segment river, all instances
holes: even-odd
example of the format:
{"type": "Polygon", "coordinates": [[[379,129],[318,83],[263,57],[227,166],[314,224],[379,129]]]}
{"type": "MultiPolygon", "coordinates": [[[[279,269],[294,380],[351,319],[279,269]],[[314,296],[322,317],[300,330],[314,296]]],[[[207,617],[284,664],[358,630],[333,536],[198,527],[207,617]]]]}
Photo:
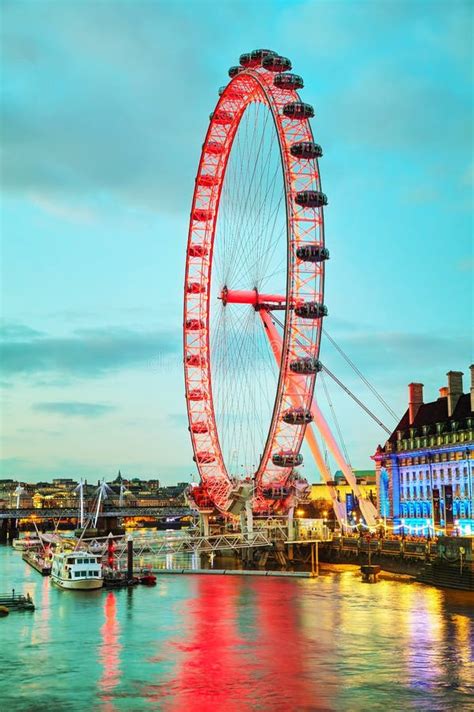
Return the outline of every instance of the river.
{"type": "Polygon", "coordinates": [[[36,605],[35,613],[15,612],[0,620],[0,708],[9,712],[116,710],[130,712],[145,710],[212,712],[316,710],[354,712],[371,710],[402,711],[474,710],[474,603],[471,595],[389,580],[370,585],[361,583],[356,572],[324,573],[317,579],[294,579],[208,575],[159,575],[157,587],[86,593],[60,590],[23,562],[20,553],[0,545],[0,591],[30,592],[36,605]]]}

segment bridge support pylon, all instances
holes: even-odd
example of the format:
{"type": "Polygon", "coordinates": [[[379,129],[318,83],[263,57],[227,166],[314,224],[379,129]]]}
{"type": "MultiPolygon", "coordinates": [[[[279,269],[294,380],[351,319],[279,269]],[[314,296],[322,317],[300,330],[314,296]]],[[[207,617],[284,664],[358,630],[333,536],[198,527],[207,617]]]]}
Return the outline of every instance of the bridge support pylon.
{"type": "Polygon", "coordinates": [[[200,533],[207,538],[210,534],[209,516],[210,516],[208,512],[199,512],[199,517],[200,533]]]}
{"type": "Polygon", "coordinates": [[[0,525],[0,543],[7,543],[8,535],[8,520],[6,519],[2,519],[0,525]]]}
{"type": "Polygon", "coordinates": [[[294,540],[294,505],[293,505],[289,508],[287,517],[288,533],[288,540],[289,542],[294,540]]]}
{"type": "Polygon", "coordinates": [[[252,501],[248,499],[245,503],[245,509],[241,511],[240,515],[240,519],[241,527],[242,534],[252,534],[254,530],[253,521],[253,516],[252,501]]]}

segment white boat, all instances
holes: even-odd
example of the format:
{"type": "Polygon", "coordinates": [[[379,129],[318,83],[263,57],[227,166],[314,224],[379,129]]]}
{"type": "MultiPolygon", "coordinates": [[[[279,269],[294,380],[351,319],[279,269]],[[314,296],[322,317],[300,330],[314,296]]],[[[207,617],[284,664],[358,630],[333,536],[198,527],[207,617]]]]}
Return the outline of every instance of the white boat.
{"type": "Polygon", "coordinates": [[[33,547],[37,547],[41,545],[40,539],[34,538],[30,538],[26,537],[24,538],[13,539],[12,546],[15,550],[20,551],[24,551],[29,549],[33,547]]]}
{"type": "Polygon", "coordinates": [[[61,587],[66,589],[85,590],[97,589],[103,587],[103,578],[102,565],[100,562],[100,557],[89,553],[85,551],[61,551],[53,554],[52,562],[51,577],[54,583],[61,587]]]}

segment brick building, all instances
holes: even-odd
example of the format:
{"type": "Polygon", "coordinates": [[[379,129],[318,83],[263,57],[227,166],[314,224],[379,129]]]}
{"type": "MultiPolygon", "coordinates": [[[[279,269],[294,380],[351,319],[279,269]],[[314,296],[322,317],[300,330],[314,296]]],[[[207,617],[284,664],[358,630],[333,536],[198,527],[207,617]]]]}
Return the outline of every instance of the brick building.
{"type": "Polygon", "coordinates": [[[449,371],[447,386],[440,388],[439,396],[435,401],[424,403],[422,383],[411,383],[408,388],[409,400],[407,410],[383,447],[379,445],[375,454],[378,510],[382,516],[404,525],[409,531],[427,533],[429,529],[457,529],[462,533],[469,535],[474,533],[474,498],[473,475],[474,451],[474,366],[470,366],[471,382],[470,393],[463,393],[463,372],[449,371]]]}

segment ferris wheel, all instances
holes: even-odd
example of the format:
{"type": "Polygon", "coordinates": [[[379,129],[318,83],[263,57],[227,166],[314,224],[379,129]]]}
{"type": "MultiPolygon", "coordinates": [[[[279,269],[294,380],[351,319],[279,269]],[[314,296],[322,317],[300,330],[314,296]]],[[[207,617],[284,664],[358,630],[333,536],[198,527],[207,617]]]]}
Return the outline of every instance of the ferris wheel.
{"type": "Polygon", "coordinates": [[[303,461],[300,451],[306,428],[313,419],[312,404],[316,378],[321,368],[319,357],[322,323],[327,311],[324,301],[324,267],[329,255],[324,242],[324,207],[328,202],[322,190],[318,162],[323,150],[314,140],[309,120],[314,116],[313,106],[302,102],[297,91],[303,88],[303,78],[291,72],[291,61],[270,50],[260,49],[240,56],[240,65],[229,69],[230,82],[220,90],[203,145],[196,178],[187,245],[184,293],[184,365],[187,408],[194,457],[201,479],[198,504],[228,512],[237,483],[251,483],[254,511],[285,511],[304,480],[297,472],[303,461]]]}

